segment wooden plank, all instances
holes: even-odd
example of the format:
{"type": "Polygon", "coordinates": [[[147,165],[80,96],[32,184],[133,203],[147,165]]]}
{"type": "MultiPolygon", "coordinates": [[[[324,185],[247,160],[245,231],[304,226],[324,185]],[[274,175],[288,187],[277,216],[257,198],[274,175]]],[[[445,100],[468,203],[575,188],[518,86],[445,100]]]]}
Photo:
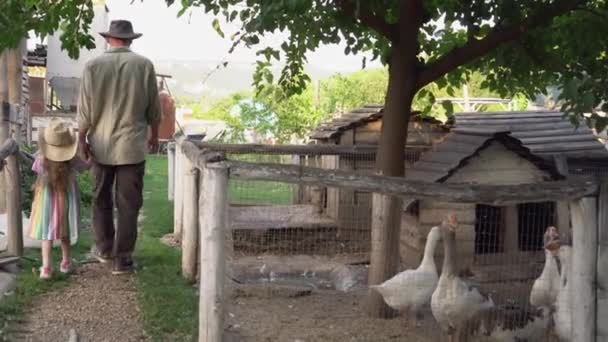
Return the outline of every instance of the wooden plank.
{"type": "Polygon", "coordinates": [[[575,134],[573,135],[557,135],[549,137],[543,137],[521,138],[519,139],[525,144],[543,144],[549,142],[553,142],[558,141],[563,143],[593,141],[598,143],[598,139],[594,135],[588,134],[575,134]]]}
{"type": "Polygon", "coordinates": [[[585,197],[571,203],[573,235],[571,278],[567,280],[572,282],[572,309],[572,341],[595,341],[596,307],[596,289],[595,285],[597,261],[597,234],[598,230],[597,201],[595,197],[585,197]]]}
{"type": "Polygon", "coordinates": [[[169,143],[167,150],[168,172],[168,200],[173,202],[174,198],[175,188],[174,189],[175,183],[175,143],[169,143]]]}
{"type": "Polygon", "coordinates": [[[436,162],[440,161],[446,163],[454,164],[455,163],[459,163],[465,158],[471,155],[468,153],[458,152],[442,151],[444,152],[436,151],[432,151],[428,153],[423,153],[419,161],[436,162]]]}
{"type": "Polygon", "coordinates": [[[519,124],[558,123],[566,121],[560,116],[550,116],[530,118],[527,118],[515,116],[508,118],[498,118],[500,117],[488,118],[477,119],[471,118],[461,118],[457,120],[458,126],[491,125],[506,125],[519,124]]]}
{"type": "Polygon", "coordinates": [[[191,161],[187,158],[183,158],[184,162],[183,199],[183,226],[181,243],[182,249],[182,275],[187,281],[192,282],[196,281],[197,272],[197,268],[199,237],[198,231],[199,221],[198,223],[199,215],[198,211],[199,207],[199,182],[198,169],[194,167],[191,161]]]}
{"type": "Polygon", "coordinates": [[[345,188],[353,188],[358,190],[420,199],[430,199],[449,202],[475,203],[495,205],[528,202],[540,202],[578,198],[588,195],[597,194],[599,184],[590,178],[574,177],[567,181],[558,181],[528,184],[508,185],[450,184],[442,184],[410,180],[399,177],[390,177],[374,175],[364,175],[338,170],[329,170],[295,166],[244,162],[236,161],[227,161],[218,163],[230,168],[232,176],[237,178],[317,185],[345,188]]]}
{"type": "Polygon", "coordinates": [[[202,182],[199,200],[201,207],[199,213],[199,226],[201,239],[200,252],[200,274],[205,276],[200,276],[199,295],[199,342],[223,342],[225,300],[224,291],[224,284],[226,272],[225,257],[225,233],[228,223],[228,200],[227,196],[228,184],[228,168],[217,166],[202,169],[202,182]]]}
{"type": "Polygon", "coordinates": [[[577,130],[573,127],[567,127],[569,128],[555,129],[550,129],[534,131],[525,131],[511,132],[511,135],[519,139],[527,138],[544,137],[562,136],[569,135],[584,135],[586,134],[593,135],[593,132],[589,128],[585,127],[579,127],[577,130]]]}
{"type": "MultiPolygon", "coordinates": [[[[556,201],[556,222],[557,226],[562,232],[566,232],[571,233],[569,201],[556,201]]],[[[562,176],[567,177],[569,176],[569,170],[567,157],[562,154],[553,156],[555,166],[557,170],[562,176]]]]}
{"type": "MultiPolygon", "coordinates": [[[[608,158],[608,152],[605,148],[601,147],[600,148],[589,150],[583,151],[565,152],[561,152],[570,159],[588,160],[591,161],[595,160],[604,161],[608,158]]],[[[552,155],[557,154],[554,152],[535,152],[534,154],[544,158],[551,158],[552,155]]]]}
{"type": "MultiPolygon", "coordinates": [[[[528,131],[534,131],[554,129],[565,129],[569,128],[574,130],[574,126],[569,122],[565,121],[564,122],[546,123],[538,123],[522,124],[518,123],[508,124],[493,124],[489,121],[483,124],[475,125],[474,126],[478,128],[494,129],[506,130],[511,132],[528,131]]],[[[474,125],[457,125],[460,127],[467,126],[472,126],[474,125]]]]}
{"type": "Polygon", "coordinates": [[[23,222],[21,200],[21,179],[18,161],[18,157],[15,153],[6,158],[6,165],[4,174],[6,182],[6,197],[7,229],[7,242],[8,240],[7,252],[12,255],[18,256],[22,256],[24,247],[23,240],[23,222]]]}
{"type": "Polygon", "coordinates": [[[455,113],[456,122],[458,123],[461,120],[470,120],[487,119],[489,120],[494,119],[517,118],[532,118],[563,117],[563,113],[559,112],[531,112],[514,112],[492,113],[455,113]]]}
{"type": "Polygon", "coordinates": [[[290,155],[292,154],[305,155],[341,155],[364,154],[375,154],[378,147],[375,145],[354,145],[350,146],[342,145],[325,144],[303,145],[273,145],[251,144],[220,144],[201,142],[193,142],[197,147],[214,151],[219,151],[227,153],[239,153],[282,154],[290,155]]]}
{"type": "Polygon", "coordinates": [[[0,258],[0,266],[4,266],[16,263],[20,260],[21,260],[21,258],[17,256],[11,256],[7,257],[4,257],[0,258]]]}
{"type": "Polygon", "coordinates": [[[526,146],[533,152],[552,152],[554,153],[563,152],[565,153],[579,150],[596,149],[604,148],[602,144],[598,141],[592,141],[592,142],[564,143],[559,142],[543,144],[527,144],[526,146]]]}
{"type": "Polygon", "coordinates": [[[492,138],[494,134],[488,135],[490,136],[462,134],[458,133],[452,133],[445,137],[444,143],[450,142],[450,144],[455,143],[468,144],[478,146],[482,145],[483,143],[492,138]]]}
{"type": "Polygon", "coordinates": [[[451,142],[447,143],[443,143],[438,145],[434,148],[434,151],[443,152],[451,152],[464,153],[473,154],[477,149],[481,147],[481,145],[476,145],[468,143],[451,142]]]}
{"type": "Polygon", "coordinates": [[[450,163],[436,162],[420,161],[414,164],[414,169],[417,170],[425,170],[446,174],[456,166],[459,164],[457,163],[450,163]]]}
{"type": "Polygon", "coordinates": [[[608,177],[603,177],[601,184],[598,207],[598,256],[596,269],[597,271],[597,318],[596,322],[597,332],[597,341],[608,341],[608,315],[608,177]]]}
{"type": "Polygon", "coordinates": [[[177,241],[181,241],[181,236],[183,228],[183,177],[184,179],[183,170],[183,160],[189,158],[184,155],[181,148],[177,148],[175,155],[175,179],[174,190],[175,194],[174,201],[174,227],[173,231],[174,237],[177,241]]]}

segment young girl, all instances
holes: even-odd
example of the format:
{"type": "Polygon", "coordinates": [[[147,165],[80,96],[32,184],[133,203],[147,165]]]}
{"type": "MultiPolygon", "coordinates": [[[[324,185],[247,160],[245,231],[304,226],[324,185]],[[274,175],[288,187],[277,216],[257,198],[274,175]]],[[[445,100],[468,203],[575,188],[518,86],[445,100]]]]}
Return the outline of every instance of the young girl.
{"type": "Polygon", "coordinates": [[[77,137],[72,130],[62,121],[53,119],[47,128],[41,131],[38,139],[39,151],[32,169],[38,176],[34,189],[34,195],[29,230],[31,238],[42,241],[42,265],[40,272],[40,279],[49,279],[52,273],[51,262],[51,251],[54,240],[61,240],[62,260],[59,270],[63,273],[71,272],[70,257],[70,244],[77,241],[80,222],[80,203],[78,186],[76,180],[76,173],[88,169],[88,163],[84,163],[76,156],[77,150],[77,137]]]}

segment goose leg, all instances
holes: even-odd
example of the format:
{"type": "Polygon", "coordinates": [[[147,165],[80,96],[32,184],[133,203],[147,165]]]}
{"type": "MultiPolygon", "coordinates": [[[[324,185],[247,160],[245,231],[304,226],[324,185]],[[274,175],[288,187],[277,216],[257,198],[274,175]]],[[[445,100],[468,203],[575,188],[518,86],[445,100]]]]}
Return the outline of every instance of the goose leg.
{"type": "Polygon", "coordinates": [[[424,314],[420,311],[422,310],[417,310],[415,313],[415,319],[416,325],[415,323],[416,328],[420,328],[424,319],[424,314]]]}

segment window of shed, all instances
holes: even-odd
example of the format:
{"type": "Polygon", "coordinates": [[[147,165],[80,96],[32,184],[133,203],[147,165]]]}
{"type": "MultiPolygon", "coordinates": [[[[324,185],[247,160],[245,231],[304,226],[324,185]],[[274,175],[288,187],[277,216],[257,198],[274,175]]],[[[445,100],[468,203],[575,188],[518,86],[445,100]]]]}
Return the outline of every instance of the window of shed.
{"type": "Polygon", "coordinates": [[[539,251],[543,249],[544,242],[543,237],[547,227],[555,224],[556,207],[554,202],[544,202],[542,203],[526,203],[518,205],[518,246],[521,251],[539,251]]]}
{"type": "Polygon", "coordinates": [[[476,212],[475,235],[475,254],[489,254],[502,252],[503,248],[503,240],[502,235],[504,231],[504,212],[503,208],[499,207],[484,205],[476,205],[476,212]]]}

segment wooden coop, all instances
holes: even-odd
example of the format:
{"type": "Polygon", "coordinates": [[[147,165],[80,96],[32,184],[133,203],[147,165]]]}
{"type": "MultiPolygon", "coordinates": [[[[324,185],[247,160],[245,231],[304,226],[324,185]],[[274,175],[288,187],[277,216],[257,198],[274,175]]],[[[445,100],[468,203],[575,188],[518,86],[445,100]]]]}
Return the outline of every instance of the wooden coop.
{"type": "MultiPolygon", "coordinates": [[[[575,128],[560,112],[502,112],[498,113],[458,113],[454,116],[451,133],[424,155],[406,171],[406,179],[451,183],[460,183],[494,185],[508,185],[549,181],[567,177],[572,174],[600,177],[608,175],[608,151],[592,130],[586,127],[575,128]]],[[[455,211],[468,232],[459,237],[466,268],[483,279],[491,279],[493,267],[506,260],[517,265],[519,276],[525,278],[536,271],[535,261],[541,262],[543,258],[543,234],[547,226],[556,225],[563,234],[571,234],[569,204],[560,202],[528,203],[502,207],[482,205],[435,203],[420,201],[411,204],[402,217],[401,252],[402,262],[408,267],[418,265],[429,229],[450,211],[455,211]]]]}
{"type": "MultiPolygon", "coordinates": [[[[402,217],[402,227],[400,252],[403,263],[408,267],[416,267],[421,260],[427,235],[431,227],[440,225],[448,213],[455,213],[459,221],[459,233],[457,237],[463,271],[471,271],[475,274],[484,273],[484,267],[500,263],[504,264],[507,259],[514,262],[519,257],[528,263],[535,258],[543,258],[543,234],[548,225],[568,225],[569,213],[567,207],[561,212],[557,203],[524,203],[501,207],[477,204],[445,203],[427,200],[410,203],[408,210],[402,217]]],[[[406,179],[411,180],[447,183],[494,185],[513,185],[549,182],[564,178],[550,162],[533,154],[517,139],[510,136],[508,132],[498,132],[460,128],[456,128],[430,151],[422,155],[421,159],[412,165],[406,174],[406,179]]]]}
{"type": "MultiPolygon", "coordinates": [[[[361,233],[368,239],[371,223],[371,193],[334,188],[298,187],[296,203],[315,203],[321,206],[323,214],[336,220],[338,224],[340,238],[361,240],[361,233]]],[[[357,145],[369,147],[378,145],[379,141],[383,114],[383,107],[378,105],[368,105],[344,114],[320,125],[309,136],[317,144],[324,144],[350,146],[357,145]]],[[[447,127],[437,120],[414,114],[410,121],[405,156],[405,167],[409,168],[420,156],[425,151],[429,149],[448,132],[447,127]]],[[[366,174],[372,173],[375,167],[375,153],[358,153],[351,155],[329,155],[307,160],[306,165],[314,167],[319,167],[327,169],[338,169],[366,174]]]]}

